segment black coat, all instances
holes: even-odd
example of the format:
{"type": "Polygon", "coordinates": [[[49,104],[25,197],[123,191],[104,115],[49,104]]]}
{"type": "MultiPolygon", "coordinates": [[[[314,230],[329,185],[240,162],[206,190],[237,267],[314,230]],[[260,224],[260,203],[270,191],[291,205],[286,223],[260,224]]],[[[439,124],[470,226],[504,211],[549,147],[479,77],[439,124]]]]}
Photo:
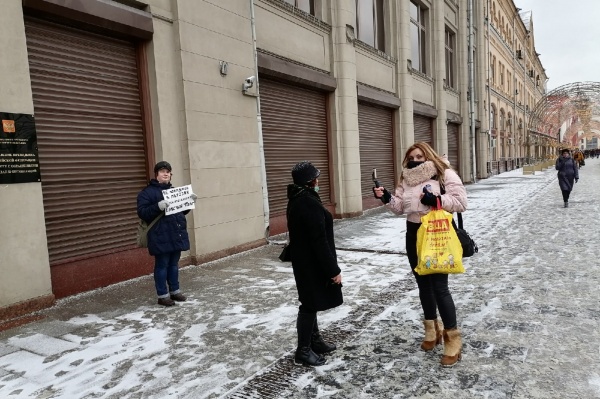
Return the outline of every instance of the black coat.
{"type": "Polygon", "coordinates": [[[291,257],[295,280],[301,304],[311,310],[320,311],[337,307],[343,303],[341,284],[334,284],[331,279],[342,272],[338,266],[333,233],[333,218],[330,212],[323,206],[317,193],[313,189],[292,184],[288,186],[288,204],[287,209],[288,227],[291,246],[291,257]]]}
{"type": "Polygon", "coordinates": [[[576,162],[572,157],[565,158],[561,156],[557,159],[555,166],[556,170],[558,170],[558,180],[561,190],[570,192],[573,188],[574,180],[579,178],[578,167],[576,162]]]}
{"type": "MultiPolygon", "coordinates": [[[[162,216],[158,221],[148,232],[148,248],[150,255],[154,256],[177,251],[186,251],[190,249],[190,245],[185,214],[189,213],[189,210],[162,216]]],[[[137,195],[137,212],[138,216],[149,224],[162,212],[158,206],[158,202],[164,199],[161,191],[171,188],[171,184],[162,184],[153,178],[147,186],[137,195]]]]}

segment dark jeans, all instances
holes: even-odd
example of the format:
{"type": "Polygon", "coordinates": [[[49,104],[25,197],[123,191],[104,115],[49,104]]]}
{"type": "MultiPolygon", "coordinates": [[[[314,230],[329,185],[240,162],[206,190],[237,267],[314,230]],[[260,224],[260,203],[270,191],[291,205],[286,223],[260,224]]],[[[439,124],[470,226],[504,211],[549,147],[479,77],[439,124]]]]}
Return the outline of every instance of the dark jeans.
{"type": "Polygon", "coordinates": [[[181,254],[180,250],[155,256],[154,278],[156,291],[159,298],[169,297],[169,294],[174,294],[179,292],[178,267],[178,263],[181,254]]]}
{"type": "Polygon", "coordinates": [[[423,276],[418,275],[414,270],[418,264],[417,247],[417,231],[421,224],[417,223],[407,222],[406,245],[406,249],[410,265],[413,271],[419,290],[419,296],[424,315],[424,320],[433,320],[437,319],[437,311],[438,309],[445,329],[449,329],[456,328],[457,324],[456,319],[456,311],[454,303],[448,287],[448,274],[434,274],[423,276]]]}
{"type": "Polygon", "coordinates": [[[570,192],[572,191],[565,190],[561,190],[564,202],[568,202],[570,196],[570,192]]]}

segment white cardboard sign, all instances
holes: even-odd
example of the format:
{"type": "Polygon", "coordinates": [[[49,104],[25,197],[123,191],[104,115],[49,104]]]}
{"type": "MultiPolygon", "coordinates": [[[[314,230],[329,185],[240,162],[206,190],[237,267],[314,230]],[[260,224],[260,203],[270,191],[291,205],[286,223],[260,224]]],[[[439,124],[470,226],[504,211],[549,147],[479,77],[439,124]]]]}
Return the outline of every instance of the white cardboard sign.
{"type": "Polygon", "coordinates": [[[165,215],[169,215],[190,209],[195,209],[195,204],[191,196],[193,192],[191,185],[184,185],[186,186],[177,187],[162,191],[164,199],[170,204],[165,211],[165,215]]]}

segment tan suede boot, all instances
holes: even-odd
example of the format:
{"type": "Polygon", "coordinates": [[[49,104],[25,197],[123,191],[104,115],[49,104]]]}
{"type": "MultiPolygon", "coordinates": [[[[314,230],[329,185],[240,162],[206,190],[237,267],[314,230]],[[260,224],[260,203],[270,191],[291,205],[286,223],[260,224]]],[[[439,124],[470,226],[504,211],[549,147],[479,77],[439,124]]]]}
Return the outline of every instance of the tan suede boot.
{"type": "Polygon", "coordinates": [[[441,365],[445,367],[450,367],[457,363],[461,359],[461,355],[462,343],[460,332],[456,327],[455,329],[445,330],[443,331],[444,345],[444,351],[443,355],[441,359],[441,365]]]}
{"type": "Polygon", "coordinates": [[[429,351],[433,350],[436,345],[441,344],[442,340],[442,329],[439,320],[424,320],[425,334],[424,340],[421,345],[421,349],[425,351],[429,351]]]}

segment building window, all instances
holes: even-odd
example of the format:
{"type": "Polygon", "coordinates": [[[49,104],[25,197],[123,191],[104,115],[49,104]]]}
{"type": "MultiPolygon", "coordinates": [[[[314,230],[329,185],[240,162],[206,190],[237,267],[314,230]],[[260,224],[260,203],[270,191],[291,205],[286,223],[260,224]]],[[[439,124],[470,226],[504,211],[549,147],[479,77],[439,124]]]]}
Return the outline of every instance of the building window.
{"type": "Polygon", "coordinates": [[[445,34],[445,43],[446,81],[446,85],[453,88],[456,88],[455,75],[455,34],[446,27],[445,34]]]}
{"type": "Polygon", "coordinates": [[[495,84],[496,78],[496,60],[495,56],[490,59],[492,59],[491,66],[491,82],[490,82],[492,85],[495,84]]]}
{"type": "Polygon", "coordinates": [[[383,14],[383,0],[356,0],[357,34],[359,40],[373,47],[382,51],[385,51],[384,17],[383,14]]]}
{"type": "Polygon", "coordinates": [[[301,10],[312,15],[315,15],[314,0],[284,0],[284,1],[301,10]]]}
{"type": "Polygon", "coordinates": [[[490,123],[491,129],[496,130],[497,128],[496,113],[496,109],[494,105],[492,104],[490,108],[490,123]]]}
{"type": "Polygon", "coordinates": [[[503,109],[501,109],[500,112],[500,131],[504,132],[505,130],[505,113],[503,109]]]}
{"type": "Polygon", "coordinates": [[[426,62],[426,42],[427,38],[426,33],[426,9],[419,5],[411,2],[410,7],[410,20],[411,24],[410,28],[411,34],[411,49],[412,53],[411,57],[412,67],[417,70],[423,73],[427,73],[426,62]]]}

